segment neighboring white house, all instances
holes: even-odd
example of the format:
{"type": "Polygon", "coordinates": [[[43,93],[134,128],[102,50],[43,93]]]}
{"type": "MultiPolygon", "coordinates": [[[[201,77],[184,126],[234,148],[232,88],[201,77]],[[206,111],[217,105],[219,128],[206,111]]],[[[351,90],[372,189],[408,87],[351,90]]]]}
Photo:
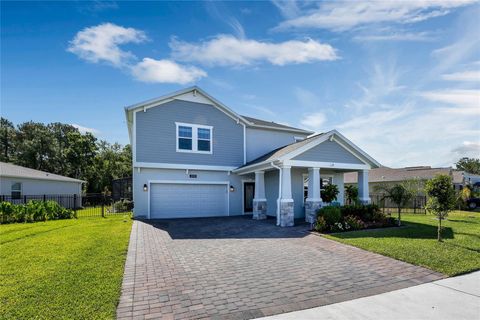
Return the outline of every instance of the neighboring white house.
{"type": "Polygon", "coordinates": [[[6,200],[12,200],[12,202],[23,202],[27,196],[27,200],[34,199],[42,199],[45,195],[49,199],[59,199],[56,201],[65,206],[71,206],[72,201],[74,194],[81,202],[82,184],[84,181],[29,168],[16,165],[10,163],[0,162],[0,196],[6,200]]]}
{"type": "Polygon", "coordinates": [[[338,195],[339,201],[343,201],[343,176],[345,172],[356,171],[360,178],[360,201],[370,202],[368,191],[368,171],[381,165],[336,130],[314,135],[309,131],[238,114],[199,88],[192,87],[125,108],[133,159],[133,180],[134,216],[151,219],[205,217],[252,214],[254,219],[264,219],[268,216],[275,217],[279,226],[293,226],[295,219],[304,219],[313,223],[316,209],[322,206],[321,191],[326,182],[336,184],[342,192],[338,195]]]}

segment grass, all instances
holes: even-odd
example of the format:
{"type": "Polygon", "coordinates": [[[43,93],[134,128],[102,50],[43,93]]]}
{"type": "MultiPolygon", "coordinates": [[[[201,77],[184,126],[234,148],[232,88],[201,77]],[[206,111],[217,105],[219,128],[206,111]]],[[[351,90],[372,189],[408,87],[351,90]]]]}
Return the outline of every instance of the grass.
{"type": "Polygon", "coordinates": [[[61,220],[23,224],[0,225],[0,319],[111,319],[115,317],[115,310],[119,298],[124,265],[132,221],[121,216],[109,216],[108,218],[61,220]]]}
{"type": "Polygon", "coordinates": [[[447,221],[442,221],[444,242],[437,242],[437,221],[433,215],[413,214],[402,215],[402,220],[406,227],[402,228],[392,228],[377,230],[367,230],[326,235],[327,238],[351,245],[410,263],[428,268],[451,276],[465,273],[480,269],[480,213],[476,212],[455,211],[450,214],[447,221]]]}

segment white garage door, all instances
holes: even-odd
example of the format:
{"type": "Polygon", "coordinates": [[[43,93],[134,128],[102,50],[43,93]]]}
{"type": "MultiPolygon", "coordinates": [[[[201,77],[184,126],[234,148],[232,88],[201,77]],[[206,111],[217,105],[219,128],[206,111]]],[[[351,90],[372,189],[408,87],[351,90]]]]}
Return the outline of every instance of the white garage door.
{"type": "Polygon", "coordinates": [[[200,184],[152,183],[150,187],[150,219],[175,218],[200,217],[223,216],[228,215],[228,194],[227,185],[223,184],[200,184]]]}

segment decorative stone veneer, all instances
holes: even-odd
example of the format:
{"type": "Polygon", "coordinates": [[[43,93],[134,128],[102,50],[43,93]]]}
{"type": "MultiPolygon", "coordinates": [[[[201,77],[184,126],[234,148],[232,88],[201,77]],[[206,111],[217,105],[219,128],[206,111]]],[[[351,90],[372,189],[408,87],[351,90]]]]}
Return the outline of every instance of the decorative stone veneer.
{"type": "Polygon", "coordinates": [[[316,217],[316,211],[322,207],[323,203],[320,201],[314,201],[306,200],[305,203],[305,221],[311,224],[315,223],[316,217]]]}
{"type": "Polygon", "coordinates": [[[294,204],[293,199],[282,199],[279,204],[280,206],[280,226],[283,227],[287,227],[294,226],[294,204]]]}
{"type": "Polygon", "coordinates": [[[267,215],[266,216],[267,210],[267,201],[265,200],[255,200],[254,198],[253,203],[253,219],[257,220],[261,220],[266,219],[267,215]]]}

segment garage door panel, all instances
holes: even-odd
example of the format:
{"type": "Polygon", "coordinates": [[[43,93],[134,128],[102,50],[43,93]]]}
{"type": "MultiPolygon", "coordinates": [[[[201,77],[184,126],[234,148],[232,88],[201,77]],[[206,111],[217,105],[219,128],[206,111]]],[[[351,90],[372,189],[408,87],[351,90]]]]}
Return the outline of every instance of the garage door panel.
{"type": "Polygon", "coordinates": [[[223,216],[228,215],[227,185],[221,184],[195,184],[155,183],[151,185],[150,192],[151,218],[177,218],[198,217],[223,216]]]}

